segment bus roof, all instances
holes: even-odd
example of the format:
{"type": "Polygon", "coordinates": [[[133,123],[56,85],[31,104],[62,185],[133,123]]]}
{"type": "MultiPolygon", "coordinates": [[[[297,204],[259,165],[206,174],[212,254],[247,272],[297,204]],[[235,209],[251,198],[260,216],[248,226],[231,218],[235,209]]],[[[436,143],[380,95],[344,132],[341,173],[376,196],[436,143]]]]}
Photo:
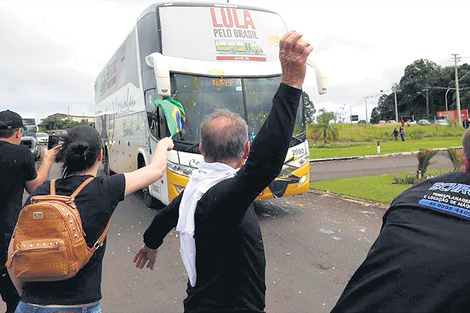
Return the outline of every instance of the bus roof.
{"type": "Polygon", "coordinates": [[[154,13],[158,7],[167,7],[171,6],[188,7],[219,7],[230,8],[243,9],[260,11],[273,13],[277,14],[278,13],[267,9],[257,7],[225,3],[200,2],[159,2],[151,5],[144,10],[140,15],[136,21],[139,21],[146,15],[150,13],[154,13]]]}

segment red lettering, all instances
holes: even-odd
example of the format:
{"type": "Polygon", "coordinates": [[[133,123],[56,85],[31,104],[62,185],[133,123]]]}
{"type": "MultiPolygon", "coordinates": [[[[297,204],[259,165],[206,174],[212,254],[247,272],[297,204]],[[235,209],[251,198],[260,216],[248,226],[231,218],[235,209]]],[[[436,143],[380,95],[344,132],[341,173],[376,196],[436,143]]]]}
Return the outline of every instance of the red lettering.
{"type": "Polygon", "coordinates": [[[235,9],[231,9],[233,10],[233,13],[237,29],[238,28],[246,28],[246,26],[245,25],[241,25],[239,24],[239,20],[235,9]]]}
{"type": "Polygon", "coordinates": [[[212,19],[213,26],[217,28],[221,28],[223,25],[218,23],[217,20],[214,8],[210,8],[211,15],[212,19]]]}
{"type": "Polygon", "coordinates": [[[248,26],[251,26],[252,29],[256,29],[256,28],[253,21],[250,16],[249,11],[245,10],[244,12],[244,16],[245,26],[244,28],[248,28],[248,26]]]}
{"type": "Polygon", "coordinates": [[[223,23],[225,27],[229,28],[233,28],[234,25],[233,20],[232,14],[230,9],[225,10],[222,8],[221,7],[221,11],[223,23]],[[227,16],[229,20],[227,22],[227,16]]]}
{"type": "Polygon", "coordinates": [[[228,9],[220,8],[219,10],[222,21],[219,20],[217,14],[216,16],[215,8],[210,8],[211,16],[214,29],[215,28],[223,28],[221,27],[231,28],[248,29],[249,27],[254,30],[256,28],[248,10],[243,10],[243,19],[240,21],[238,17],[236,9],[228,9]]]}

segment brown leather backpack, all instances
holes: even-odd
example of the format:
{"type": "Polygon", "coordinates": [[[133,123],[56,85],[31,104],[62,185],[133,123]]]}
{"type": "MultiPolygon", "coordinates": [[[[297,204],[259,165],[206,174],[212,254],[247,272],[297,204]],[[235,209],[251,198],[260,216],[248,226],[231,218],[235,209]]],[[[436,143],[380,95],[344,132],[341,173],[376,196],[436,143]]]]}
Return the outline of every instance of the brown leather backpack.
{"type": "Polygon", "coordinates": [[[110,221],[106,228],[92,248],[87,246],[79,212],[74,201],[76,197],[87,184],[95,178],[91,177],[86,180],[69,196],[55,195],[55,180],[51,180],[50,195],[41,195],[33,196],[30,204],[26,205],[20,213],[10,245],[8,260],[5,265],[8,269],[13,265],[12,270],[16,279],[24,282],[41,281],[56,281],[63,280],[73,277],[90,259],[95,251],[102,246],[111,223],[110,221]]]}

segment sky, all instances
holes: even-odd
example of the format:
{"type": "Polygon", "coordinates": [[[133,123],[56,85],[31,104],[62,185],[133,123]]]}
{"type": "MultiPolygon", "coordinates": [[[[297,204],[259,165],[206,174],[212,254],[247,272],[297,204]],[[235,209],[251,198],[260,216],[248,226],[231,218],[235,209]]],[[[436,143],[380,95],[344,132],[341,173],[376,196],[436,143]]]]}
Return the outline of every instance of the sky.
{"type": "MultiPolygon", "coordinates": [[[[454,65],[452,54],[460,54],[459,64],[470,63],[470,42],[467,37],[467,23],[470,1],[456,0],[286,0],[229,0],[231,4],[242,4],[269,9],[281,15],[288,29],[295,29],[302,32],[315,48],[310,57],[323,69],[329,79],[329,93],[321,96],[315,92],[313,72],[309,73],[304,88],[310,93],[316,109],[323,109],[340,113],[347,122],[350,114],[359,115],[359,119],[365,119],[366,109],[369,117],[382,91],[390,94],[392,85],[400,80],[406,66],[421,58],[430,60],[442,66],[454,65]]],[[[0,0],[0,110],[9,109],[41,119],[55,113],[90,116],[94,114],[94,82],[98,74],[136,23],[136,19],[144,9],[156,1],[16,1],[0,0]]],[[[213,1],[221,4],[228,1],[213,1]]]]}

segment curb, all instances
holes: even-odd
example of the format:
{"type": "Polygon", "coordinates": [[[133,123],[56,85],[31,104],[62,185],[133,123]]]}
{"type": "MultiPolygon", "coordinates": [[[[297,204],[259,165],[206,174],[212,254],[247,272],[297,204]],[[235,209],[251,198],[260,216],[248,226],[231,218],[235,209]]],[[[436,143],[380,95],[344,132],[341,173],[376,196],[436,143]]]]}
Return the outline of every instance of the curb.
{"type": "MultiPolygon", "coordinates": [[[[316,159],[310,159],[308,163],[327,162],[332,161],[353,160],[365,159],[372,158],[384,158],[401,156],[408,155],[412,155],[417,153],[420,151],[414,151],[413,152],[409,152],[393,153],[387,154],[369,155],[361,156],[339,157],[330,158],[316,159]]],[[[456,146],[458,147],[440,148],[432,149],[432,151],[446,151],[453,148],[462,149],[462,146],[456,146]]]]}
{"type": "Polygon", "coordinates": [[[354,197],[346,195],[343,195],[326,191],[318,190],[311,190],[311,189],[307,192],[310,193],[325,196],[326,196],[338,199],[345,201],[361,204],[362,205],[368,207],[372,206],[386,211],[387,210],[389,209],[390,205],[389,203],[378,202],[370,200],[359,198],[354,197]]]}

